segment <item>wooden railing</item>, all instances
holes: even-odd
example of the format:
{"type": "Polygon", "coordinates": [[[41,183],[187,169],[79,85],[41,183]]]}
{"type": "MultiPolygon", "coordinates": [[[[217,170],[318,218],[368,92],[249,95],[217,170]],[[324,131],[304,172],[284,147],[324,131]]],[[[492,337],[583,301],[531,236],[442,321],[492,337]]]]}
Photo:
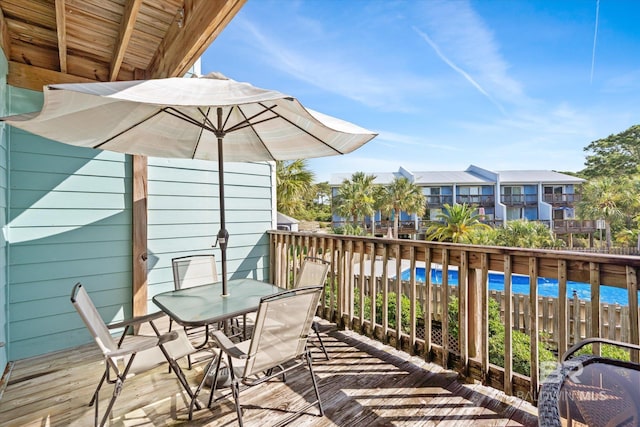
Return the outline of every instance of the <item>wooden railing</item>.
{"type": "MultiPolygon", "coordinates": [[[[321,257],[332,263],[320,314],[340,327],[351,329],[448,368],[456,369],[465,379],[476,380],[512,395],[536,402],[540,379],[540,365],[538,361],[540,309],[536,284],[539,276],[558,280],[558,295],[567,295],[567,281],[588,282],[591,288],[590,314],[591,322],[585,336],[599,337],[602,330],[600,288],[602,284],[627,289],[629,308],[625,313],[629,327],[628,342],[640,344],[638,316],[638,272],[640,268],[640,257],[577,253],[573,252],[476,246],[409,240],[277,231],[270,231],[270,280],[280,286],[289,287],[294,281],[301,262],[306,255],[321,257]],[[443,269],[443,287],[448,287],[447,271],[455,267],[458,271],[457,299],[459,307],[457,348],[453,348],[449,335],[448,316],[441,316],[440,332],[443,336],[438,345],[432,338],[432,318],[434,313],[448,313],[450,295],[445,291],[440,301],[433,301],[430,294],[432,287],[430,274],[426,275],[426,286],[419,286],[415,273],[417,265],[430,266],[437,264],[443,269]],[[511,278],[513,274],[529,275],[530,282],[526,332],[531,338],[530,361],[531,375],[527,377],[514,372],[512,339],[516,326],[511,278]],[[489,299],[488,274],[490,270],[504,273],[504,367],[489,364],[489,299]],[[389,306],[395,299],[395,295],[404,295],[409,299],[410,315],[406,321],[402,321],[402,304],[395,304],[395,312],[390,315],[389,306]],[[376,297],[382,301],[382,313],[377,314],[376,297]],[[408,281],[401,281],[402,272],[410,270],[408,281]],[[419,303],[423,314],[422,318],[417,317],[419,303]]],[[[557,334],[558,357],[568,348],[571,335],[568,298],[559,298],[553,327],[557,334]]],[[[632,351],[631,360],[639,360],[638,354],[632,351]]]]}

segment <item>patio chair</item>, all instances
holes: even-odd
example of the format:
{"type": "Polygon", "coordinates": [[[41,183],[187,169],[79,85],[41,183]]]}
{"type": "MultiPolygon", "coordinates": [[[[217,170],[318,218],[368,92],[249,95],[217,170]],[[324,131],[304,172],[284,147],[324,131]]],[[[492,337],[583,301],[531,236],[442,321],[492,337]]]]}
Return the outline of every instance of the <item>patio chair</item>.
{"type": "Polygon", "coordinates": [[[78,282],[73,288],[70,300],[105,357],[105,370],[91,399],[89,406],[95,405],[94,425],[104,426],[108,418],[127,378],[154,368],[166,362],[175,373],[182,386],[192,395],[190,388],[185,377],[176,360],[196,351],[183,331],[160,334],[153,321],[165,314],[161,312],[138,317],[112,324],[106,325],[82,284],[78,282]],[[112,396],[107,408],[98,425],[99,401],[99,391],[105,382],[115,385],[112,396]],[[152,336],[134,335],[127,335],[128,331],[144,323],[149,323],[156,334],[152,336]],[[117,342],[111,334],[110,329],[120,329],[124,328],[122,335],[117,342]]]}
{"type": "MultiPolygon", "coordinates": [[[[172,265],[174,284],[176,290],[209,284],[219,281],[215,259],[215,255],[205,254],[203,255],[192,255],[174,258],[172,260],[172,265]]],[[[209,325],[204,326],[204,341],[196,345],[196,348],[201,348],[205,346],[208,341],[209,333],[209,325]]],[[[190,327],[184,326],[183,328],[187,335],[197,333],[198,330],[202,330],[202,327],[190,327]]],[[[189,369],[193,368],[190,356],[187,356],[189,369]]],[[[172,331],[173,319],[170,319],[169,326],[169,331],[172,331]]]]}
{"type": "MultiPolygon", "coordinates": [[[[231,390],[234,398],[239,426],[243,426],[240,400],[240,384],[249,387],[258,385],[279,376],[286,380],[285,373],[297,368],[307,365],[311,378],[311,382],[317,399],[287,418],[287,422],[299,416],[309,408],[317,404],[320,417],[324,414],[312,364],[313,360],[307,347],[307,341],[313,318],[322,289],[320,286],[288,290],[261,298],[251,339],[235,344],[219,330],[212,332],[212,337],[219,347],[220,356],[211,361],[203,380],[194,395],[194,401],[202,387],[205,378],[209,377],[214,366],[212,385],[208,406],[211,407],[221,369],[228,371],[231,390]],[[223,355],[227,356],[226,367],[221,368],[223,355]]],[[[193,409],[191,404],[190,417],[193,409]]]]}
{"type": "Polygon", "coordinates": [[[633,351],[640,351],[640,346],[601,338],[588,338],[570,348],[562,357],[559,367],[544,380],[539,394],[538,411],[539,426],[549,427],[572,426],[574,420],[591,427],[604,426],[640,426],[640,364],[591,354],[581,354],[580,349],[590,344],[609,345],[633,351]],[[565,417],[566,423],[560,419],[565,417]]]}
{"type": "MultiPolygon", "coordinates": [[[[299,288],[313,286],[324,286],[330,265],[328,262],[320,258],[310,257],[306,257],[301,267],[295,283],[295,288],[299,288]]],[[[326,359],[329,360],[329,356],[321,337],[319,329],[319,324],[315,319],[312,323],[312,328],[315,333],[326,359]]]]}

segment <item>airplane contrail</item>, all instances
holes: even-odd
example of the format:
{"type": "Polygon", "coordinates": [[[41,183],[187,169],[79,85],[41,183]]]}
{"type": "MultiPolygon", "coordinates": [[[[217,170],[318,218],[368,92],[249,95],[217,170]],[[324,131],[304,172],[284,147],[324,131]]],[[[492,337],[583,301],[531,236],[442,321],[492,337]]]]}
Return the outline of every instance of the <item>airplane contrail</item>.
{"type": "Polygon", "coordinates": [[[591,70],[590,77],[590,84],[592,84],[594,71],[595,59],[595,55],[597,36],[598,31],[599,11],[599,0],[596,0],[596,13],[595,26],[593,43],[592,56],[591,70]]]}
{"type": "Polygon", "coordinates": [[[465,79],[499,109],[501,113],[506,115],[506,112],[502,105],[498,102],[477,82],[465,71],[448,58],[440,49],[438,45],[425,33],[421,31],[417,28],[413,27],[414,31],[426,42],[428,43],[435,52],[437,56],[451,68],[458,73],[465,79]]]}

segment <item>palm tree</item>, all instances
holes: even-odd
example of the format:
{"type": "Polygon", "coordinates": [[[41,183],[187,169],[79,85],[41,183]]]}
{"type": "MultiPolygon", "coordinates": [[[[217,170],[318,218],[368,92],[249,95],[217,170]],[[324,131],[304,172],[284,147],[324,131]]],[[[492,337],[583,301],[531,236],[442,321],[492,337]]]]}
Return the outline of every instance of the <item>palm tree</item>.
{"type": "Polygon", "coordinates": [[[551,230],[541,222],[522,219],[507,221],[504,228],[496,229],[496,244],[500,246],[504,246],[526,248],[558,248],[563,246],[564,242],[556,238],[551,230]]]}
{"type": "Polygon", "coordinates": [[[411,182],[405,177],[396,177],[386,189],[385,202],[382,204],[386,206],[394,213],[394,238],[398,237],[399,218],[402,211],[412,214],[423,215],[426,209],[426,198],[420,187],[411,182]]]}
{"type": "Polygon", "coordinates": [[[313,187],[314,173],[307,169],[307,164],[306,160],[301,159],[290,161],[276,161],[276,191],[277,207],[278,211],[286,215],[295,216],[301,214],[304,209],[304,201],[306,193],[313,187]]]}
{"type": "Polygon", "coordinates": [[[338,215],[350,218],[354,227],[356,226],[360,217],[364,218],[362,219],[363,230],[367,227],[365,222],[367,214],[371,216],[375,213],[374,206],[375,199],[374,194],[375,185],[373,184],[376,177],[373,175],[368,175],[363,172],[357,172],[352,175],[351,180],[345,179],[338,189],[337,197],[335,199],[335,210],[338,215]]]}
{"type": "Polygon", "coordinates": [[[375,220],[377,212],[383,212],[388,213],[391,209],[388,203],[387,192],[385,187],[381,185],[376,185],[373,190],[374,202],[373,207],[374,211],[371,219],[372,227],[371,234],[375,237],[375,220]]]}
{"type": "Polygon", "coordinates": [[[612,177],[602,177],[590,181],[582,186],[582,197],[577,206],[578,215],[582,218],[587,219],[597,219],[601,218],[605,220],[606,242],[607,248],[611,248],[611,223],[624,217],[624,214],[621,208],[627,201],[626,191],[624,191],[624,185],[620,186],[612,177]]]}
{"type": "Polygon", "coordinates": [[[465,204],[453,204],[455,205],[444,204],[444,208],[442,212],[437,215],[437,219],[443,222],[440,224],[432,224],[427,230],[427,239],[441,241],[449,241],[455,243],[464,243],[469,241],[469,236],[480,229],[491,229],[488,225],[481,222],[482,216],[477,213],[476,207],[465,204]]]}

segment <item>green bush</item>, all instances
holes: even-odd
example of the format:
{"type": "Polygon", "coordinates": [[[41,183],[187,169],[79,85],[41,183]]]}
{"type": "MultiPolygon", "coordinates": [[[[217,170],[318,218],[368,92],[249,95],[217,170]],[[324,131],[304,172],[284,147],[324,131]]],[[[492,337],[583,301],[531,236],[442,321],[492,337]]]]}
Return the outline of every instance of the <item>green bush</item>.
{"type": "MultiPolygon", "coordinates": [[[[401,299],[402,321],[402,329],[404,333],[410,333],[409,323],[410,325],[411,303],[410,298],[403,294],[401,299]]],[[[396,329],[396,314],[397,300],[396,293],[390,292],[388,295],[388,326],[392,329],[396,329]]],[[[376,323],[382,324],[382,311],[383,297],[382,293],[378,293],[376,299],[376,323]]],[[[371,319],[371,298],[365,295],[364,302],[364,319],[371,319]]],[[[355,301],[354,306],[355,315],[360,315],[360,293],[359,289],[355,289],[354,294],[355,301]]],[[[423,319],[423,313],[421,305],[416,303],[416,319],[423,319]]]]}
{"type": "MultiPolygon", "coordinates": [[[[504,357],[505,349],[504,345],[505,327],[500,316],[500,305],[495,299],[489,298],[489,361],[493,364],[504,367],[504,357]]],[[[530,361],[531,343],[529,335],[520,331],[512,331],[512,363],[514,371],[530,377],[530,361]]],[[[449,333],[457,339],[459,335],[458,317],[459,309],[457,297],[452,296],[449,305],[448,315],[449,317],[449,333]]],[[[538,350],[539,363],[548,362],[555,362],[556,359],[552,351],[540,343],[538,350]]]]}

